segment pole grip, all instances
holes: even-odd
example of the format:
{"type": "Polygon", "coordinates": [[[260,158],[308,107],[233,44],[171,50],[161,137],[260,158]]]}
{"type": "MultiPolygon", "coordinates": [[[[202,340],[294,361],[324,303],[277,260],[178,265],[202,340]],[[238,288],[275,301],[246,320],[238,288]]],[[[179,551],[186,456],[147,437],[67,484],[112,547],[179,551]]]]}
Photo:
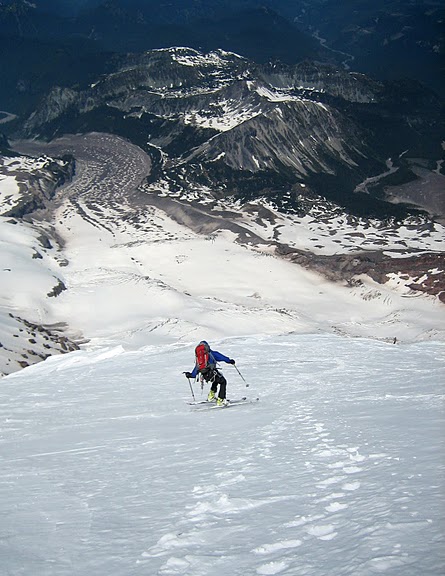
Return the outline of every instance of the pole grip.
{"type": "MultiPolygon", "coordinates": [[[[194,402],[195,401],[196,403],[196,399],[193,391],[192,385],[189,378],[186,375],[187,380],[188,380],[192,396],[194,402]]],[[[185,376],[185,371],[184,374],[185,376]]]]}

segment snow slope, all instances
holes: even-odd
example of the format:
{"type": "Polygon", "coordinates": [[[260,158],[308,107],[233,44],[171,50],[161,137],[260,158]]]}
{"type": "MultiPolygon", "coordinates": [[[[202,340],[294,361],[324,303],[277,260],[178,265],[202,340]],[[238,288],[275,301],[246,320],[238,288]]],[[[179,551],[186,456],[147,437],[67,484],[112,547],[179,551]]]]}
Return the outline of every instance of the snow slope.
{"type": "Polygon", "coordinates": [[[152,235],[147,233],[147,225],[139,242],[131,231],[97,229],[73,214],[65,227],[66,245],[64,251],[70,263],[64,272],[68,290],[56,299],[53,306],[59,318],[65,318],[74,329],[80,330],[94,341],[109,341],[135,347],[165,339],[170,342],[250,334],[275,334],[293,331],[337,331],[352,335],[364,335],[391,340],[395,337],[405,340],[441,337],[445,312],[440,301],[430,298],[417,298],[378,284],[364,277],[364,285],[353,290],[342,285],[329,282],[319,275],[259,250],[250,249],[236,243],[236,235],[228,231],[222,231],[211,239],[195,234],[155,209],[150,216],[152,235]]]}
{"type": "Polygon", "coordinates": [[[443,385],[445,373],[443,344],[433,341],[400,345],[328,335],[295,335],[235,338],[215,343],[215,348],[233,357],[251,387],[247,388],[232,366],[224,368],[231,398],[247,394],[260,402],[223,409],[195,410],[185,403],[191,399],[189,386],[181,371],[191,369],[194,347],[183,344],[150,347],[127,353],[121,346],[54,357],[3,379],[0,389],[0,571],[6,575],[69,576],[103,575],[222,576],[284,575],[291,576],[369,576],[377,573],[392,576],[438,576],[444,569],[443,385]]]}

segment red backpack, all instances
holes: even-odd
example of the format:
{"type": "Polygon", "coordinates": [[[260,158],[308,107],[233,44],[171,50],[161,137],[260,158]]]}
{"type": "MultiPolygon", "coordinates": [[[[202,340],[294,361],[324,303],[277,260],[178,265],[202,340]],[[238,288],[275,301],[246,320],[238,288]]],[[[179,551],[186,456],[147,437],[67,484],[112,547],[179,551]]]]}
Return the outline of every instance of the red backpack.
{"type": "Polygon", "coordinates": [[[195,349],[195,354],[196,364],[198,371],[202,373],[210,367],[210,349],[209,345],[205,342],[200,342],[195,349]]]}

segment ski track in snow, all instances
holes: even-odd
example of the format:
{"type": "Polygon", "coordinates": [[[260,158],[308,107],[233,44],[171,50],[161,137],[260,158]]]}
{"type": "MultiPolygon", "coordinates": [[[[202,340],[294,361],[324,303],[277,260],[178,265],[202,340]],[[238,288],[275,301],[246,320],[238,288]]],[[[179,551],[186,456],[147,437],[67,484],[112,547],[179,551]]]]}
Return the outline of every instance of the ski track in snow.
{"type": "Polygon", "coordinates": [[[438,575],[444,560],[439,551],[443,533],[443,479],[438,457],[443,451],[440,383],[444,372],[442,344],[432,343],[395,346],[367,340],[315,335],[228,339],[217,348],[239,358],[239,368],[251,384],[248,391],[232,367],[223,367],[229,382],[229,396],[260,395],[260,401],[230,410],[193,411],[184,401],[190,398],[188,385],[180,372],[189,366],[192,346],[152,346],[138,352],[126,352],[120,347],[107,351],[75,352],[65,357],[55,357],[2,380],[0,392],[0,552],[5,574],[74,575],[246,576],[271,574],[317,576],[331,575],[438,575]]]}
{"type": "MultiPolygon", "coordinates": [[[[293,398],[294,361],[282,370],[281,381],[291,383],[288,394],[280,398],[284,414],[246,432],[236,458],[228,460],[225,456],[231,449],[231,437],[221,441],[222,459],[214,462],[215,481],[192,487],[191,502],[186,503],[175,531],[161,537],[157,543],[142,555],[147,558],[167,558],[159,569],[159,574],[311,574],[328,573],[332,556],[336,557],[334,564],[341,565],[347,544],[367,537],[372,544],[374,530],[378,533],[374,550],[380,550],[382,538],[389,541],[388,550],[362,565],[345,566],[341,573],[366,574],[401,567],[405,574],[413,561],[398,542],[401,534],[391,522],[392,512],[387,493],[388,485],[380,486],[377,495],[369,483],[373,470],[390,477],[393,457],[380,449],[369,453],[369,442],[359,442],[348,434],[339,443],[339,432],[345,422],[319,422],[320,408],[316,403],[328,403],[329,393],[324,398],[321,380],[307,387],[317,395],[308,403],[306,398],[293,398]],[[331,547],[327,553],[328,560],[322,573],[310,563],[301,565],[301,547],[305,548],[304,559],[313,548],[340,538],[342,542],[336,550],[331,547]],[[372,518],[374,506],[381,509],[378,524],[368,531],[360,523],[368,513],[372,518]],[[231,557],[226,548],[217,544],[226,539],[230,533],[238,543],[231,557]],[[254,547],[249,546],[251,530],[256,535],[262,533],[263,543],[254,547]],[[200,556],[190,555],[190,546],[199,548],[200,556]],[[397,535],[392,545],[393,529],[397,535]],[[236,521],[240,515],[243,523],[236,521]],[[221,532],[221,523],[226,527],[221,532]]],[[[429,520],[400,522],[399,529],[417,532],[429,527],[429,520]]],[[[333,371],[338,373],[345,368],[340,360],[333,371]]],[[[275,386],[277,395],[282,391],[279,383],[275,386]]],[[[400,489],[395,484],[394,493],[400,489]]]]}

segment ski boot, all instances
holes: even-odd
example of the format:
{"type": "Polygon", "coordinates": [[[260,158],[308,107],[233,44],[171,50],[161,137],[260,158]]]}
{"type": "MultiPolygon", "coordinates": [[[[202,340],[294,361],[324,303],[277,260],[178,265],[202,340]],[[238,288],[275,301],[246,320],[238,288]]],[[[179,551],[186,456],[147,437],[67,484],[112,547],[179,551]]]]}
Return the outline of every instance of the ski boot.
{"type": "Polygon", "coordinates": [[[228,403],[227,399],[218,398],[217,401],[216,405],[220,407],[227,406],[229,402],[228,403]]]}
{"type": "Polygon", "coordinates": [[[215,392],[211,390],[210,390],[208,394],[207,401],[210,402],[214,401],[215,399],[215,392]]]}

